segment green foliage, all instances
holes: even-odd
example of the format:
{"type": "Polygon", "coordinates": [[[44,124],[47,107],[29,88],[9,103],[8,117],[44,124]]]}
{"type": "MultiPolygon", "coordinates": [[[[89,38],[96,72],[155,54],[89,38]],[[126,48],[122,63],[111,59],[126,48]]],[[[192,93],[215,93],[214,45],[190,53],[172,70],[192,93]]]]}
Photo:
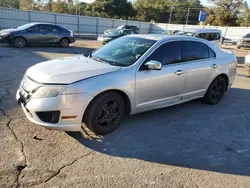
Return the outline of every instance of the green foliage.
{"type": "Polygon", "coordinates": [[[202,8],[201,4],[199,0],[136,0],[134,4],[134,6],[138,12],[136,19],[144,21],[165,22],[165,23],[169,22],[169,18],[172,10],[171,21],[171,23],[180,23],[182,24],[186,22],[186,21],[187,14],[189,6],[191,8],[189,13],[189,23],[196,24],[197,25],[199,12],[202,8]]]}
{"type": "Polygon", "coordinates": [[[132,4],[126,0],[96,0],[92,3],[88,4],[78,0],[70,0],[66,1],[60,0],[55,1],[51,0],[0,0],[0,7],[17,8],[24,10],[30,10],[51,12],[73,14],[110,18],[125,19],[145,21],[149,22],[168,23],[171,16],[171,23],[181,24],[185,24],[188,16],[188,24],[198,24],[199,11],[204,9],[208,13],[208,17],[205,23],[206,24],[222,26],[250,26],[250,10],[245,0],[207,0],[213,5],[209,7],[202,7],[200,0],[134,0],[132,4]]]}
{"type": "Polygon", "coordinates": [[[0,0],[0,7],[15,8],[19,9],[19,0],[0,0]]]}
{"type": "Polygon", "coordinates": [[[207,8],[206,10],[208,13],[209,14],[207,20],[206,19],[206,24],[222,26],[237,26],[241,25],[241,22],[246,22],[247,20],[246,21],[243,17],[241,18],[240,19],[241,15],[243,15],[249,18],[249,12],[248,15],[244,15],[244,11],[246,14],[248,11],[248,7],[245,1],[243,0],[210,0],[211,4],[212,2],[214,6],[207,8]]]}
{"type": "Polygon", "coordinates": [[[131,3],[126,0],[96,0],[94,3],[90,4],[88,4],[85,10],[87,16],[97,16],[111,18],[121,18],[130,19],[136,16],[136,11],[133,7],[131,3]]]}

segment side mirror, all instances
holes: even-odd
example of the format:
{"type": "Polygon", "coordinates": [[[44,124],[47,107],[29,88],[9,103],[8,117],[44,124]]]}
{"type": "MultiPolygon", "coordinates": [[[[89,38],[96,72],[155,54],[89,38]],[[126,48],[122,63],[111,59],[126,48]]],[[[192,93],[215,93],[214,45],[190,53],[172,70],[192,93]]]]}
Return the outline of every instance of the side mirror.
{"type": "Polygon", "coordinates": [[[161,70],[162,69],[162,65],[161,62],[156,61],[152,60],[148,61],[145,65],[145,67],[149,70],[161,70]]]}

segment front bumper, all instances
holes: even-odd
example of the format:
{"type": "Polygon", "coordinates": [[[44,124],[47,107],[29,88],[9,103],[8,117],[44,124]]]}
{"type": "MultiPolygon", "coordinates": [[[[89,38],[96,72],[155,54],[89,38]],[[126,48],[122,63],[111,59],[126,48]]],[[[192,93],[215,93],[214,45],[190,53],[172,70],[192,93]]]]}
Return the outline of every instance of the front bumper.
{"type": "Polygon", "coordinates": [[[44,98],[32,98],[25,103],[21,100],[20,94],[18,89],[16,96],[17,101],[20,103],[25,114],[30,121],[34,123],[50,129],[53,129],[67,131],[80,131],[81,129],[83,115],[85,111],[87,106],[91,100],[92,96],[85,94],[59,95],[58,97],[44,98]],[[49,112],[52,111],[60,111],[59,119],[57,123],[47,123],[43,121],[38,117],[37,112],[49,112]],[[62,117],[68,117],[70,116],[76,116],[75,118],[65,119],[62,117]]]}
{"type": "Polygon", "coordinates": [[[10,45],[11,41],[10,36],[5,37],[1,36],[0,37],[0,43],[9,43],[10,45]]]}
{"type": "Polygon", "coordinates": [[[237,42],[237,46],[244,47],[250,47],[250,43],[246,42],[248,43],[244,42],[239,42],[238,44],[237,42]]]}

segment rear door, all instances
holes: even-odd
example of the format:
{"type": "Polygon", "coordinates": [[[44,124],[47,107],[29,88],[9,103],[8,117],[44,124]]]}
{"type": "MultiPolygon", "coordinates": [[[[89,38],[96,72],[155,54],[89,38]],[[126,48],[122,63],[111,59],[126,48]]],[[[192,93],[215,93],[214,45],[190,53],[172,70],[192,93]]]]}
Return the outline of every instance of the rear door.
{"type": "Polygon", "coordinates": [[[216,63],[215,54],[212,49],[211,49],[205,44],[201,42],[195,41],[184,41],[183,44],[183,53],[186,69],[186,75],[187,77],[184,90],[183,99],[190,99],[204,96],[205,93],[208,86],[211,81],[211,77],[213,76],[213,72],[216,71],[216,67],[218,66],[214,63],[216,63]]]}
{"type": "Polygon", "coordinates": [[[46,24],[48,25],[44,25],[45,29],[44,30],[44,36],[47,44],[48,43],[54,43],[59,42],[60,38],[60,36],[59,36],[61,31],[59,27],[52,25],[46,24]]]}

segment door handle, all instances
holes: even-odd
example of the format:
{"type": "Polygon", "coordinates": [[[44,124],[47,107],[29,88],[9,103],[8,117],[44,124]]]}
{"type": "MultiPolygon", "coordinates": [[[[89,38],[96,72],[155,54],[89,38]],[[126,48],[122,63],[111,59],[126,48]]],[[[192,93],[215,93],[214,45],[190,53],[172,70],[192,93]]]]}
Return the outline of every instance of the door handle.
{"type": "Polygon", "coordinates": [[[177,75],[181,75],[185,73],[185,71],[183,70],[178,70],[174,73],[177,75]]]}
{"type": "Polygon", "coordinates": [[[218,67],[220,65],[214,64],[210,66],[214,69],[218,67]]]}

